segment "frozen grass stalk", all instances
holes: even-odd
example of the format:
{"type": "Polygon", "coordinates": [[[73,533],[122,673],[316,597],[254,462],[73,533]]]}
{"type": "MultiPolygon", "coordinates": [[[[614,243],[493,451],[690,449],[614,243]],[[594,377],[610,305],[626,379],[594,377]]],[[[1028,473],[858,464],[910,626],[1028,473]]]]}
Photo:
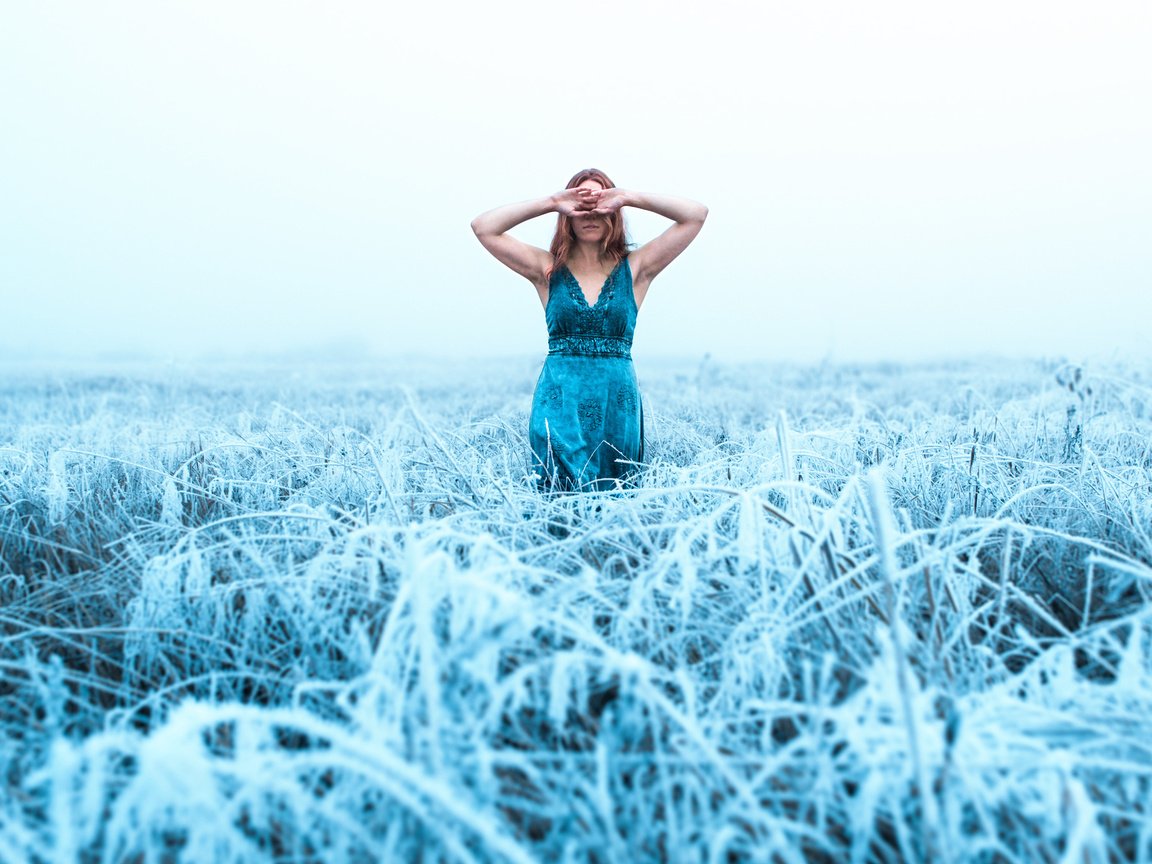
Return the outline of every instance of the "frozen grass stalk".
{"type": "Polygon", "coordinates": [[[900,608],[902,575],[897,555],[898,537],[886,488],[886,470],[877,467],[870,470],[867,477],[867,488],[876,545],[880,556],[879,571],[883,583],[889,634],[896,665],[899,691],[909,750],[920,806],[920,842],[925,861],[932,862],[939,861],[941,852],[938,809],[932,782],[921,752],[921,735],[914,703],[907,659],[901,632],[903,625],[900,608]]]}

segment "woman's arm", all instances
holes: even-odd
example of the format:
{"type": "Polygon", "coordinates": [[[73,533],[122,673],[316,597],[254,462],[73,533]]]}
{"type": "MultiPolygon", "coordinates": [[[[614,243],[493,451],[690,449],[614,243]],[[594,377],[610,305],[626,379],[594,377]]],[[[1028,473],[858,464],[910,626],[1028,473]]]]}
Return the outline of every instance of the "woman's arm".
{"type": "Polygon", "coordinates": [[[637,192],[623,189],[611,188],[598,193],[594,212],[609,213],[623,206],[630,206],[650,211],[669,219],[675,223],[658,236],[634,251],[629,256],[634,280],[640,295],[646,290],[648,284],[692,242],[699,232],[708,214],[708,208],[701,203],[680,197],[637,192]]]}
{"type": "Polygon", "coordinates": [[[550,212],[558,212],[570,215],[576,212],[591,210],[594,205],[592,189],[578,188],[561,191],[547,197],[505,205],[483,213],[472,220],[471,227],[482,245],[496,258],[511,269],[528,279],[539,288],[543,282],[545,273],[552,267],[552,256],[547,251],[523,242],[505,233],[517,225],[550,212]]]}

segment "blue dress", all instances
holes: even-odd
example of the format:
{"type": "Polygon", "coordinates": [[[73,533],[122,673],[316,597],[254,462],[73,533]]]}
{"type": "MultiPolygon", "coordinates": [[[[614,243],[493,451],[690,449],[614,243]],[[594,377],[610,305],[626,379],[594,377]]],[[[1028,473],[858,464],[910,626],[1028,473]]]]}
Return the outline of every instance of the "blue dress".
{"type": "Polygon", "coordinates": [[[624,256],[604,282],[595,304],[590,307],[575,277],[566,266],[556,267],[551,276],[545,313],[549,336],[549,351],[535,389],[529,425],[529,439],[540,487],[550,491],[618,488],[629,483],[638,470],[644,451],[642,406],[630,352],[637,314],[630,265],[624,256]]]}

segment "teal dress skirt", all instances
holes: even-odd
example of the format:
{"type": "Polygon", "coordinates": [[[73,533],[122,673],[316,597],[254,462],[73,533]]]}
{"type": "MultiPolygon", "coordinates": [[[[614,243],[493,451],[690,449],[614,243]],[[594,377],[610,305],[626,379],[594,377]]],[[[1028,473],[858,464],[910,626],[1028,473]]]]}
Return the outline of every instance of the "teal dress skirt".
{"type": "Polygon", "coordinates": [[[589,305],[579,284],[565,265],[553,270],[545,311],[550,347],[535,388],[529,424],[529,440],[539,487],[545,491],[606,490],[632,486],[644,454],[642,403],[630,354],[637,313],[629,262],[624,256],[605,281],[594,305],[589,305]]]}

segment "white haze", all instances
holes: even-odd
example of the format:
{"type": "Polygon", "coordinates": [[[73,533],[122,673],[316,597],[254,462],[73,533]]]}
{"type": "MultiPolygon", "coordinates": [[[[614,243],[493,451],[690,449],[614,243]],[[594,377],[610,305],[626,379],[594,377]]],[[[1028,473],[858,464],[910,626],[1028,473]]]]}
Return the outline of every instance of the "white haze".
{"type": "MultiPolygon", "coordinates": [[[[638,323],[636,359],[669,354],[771,359],[906,359],[979,353],[1065,355],[1144,353],[1152,228],[1151,14],[1138,2],[807,3],[410,4],[268,2],[163,4],[122,2],[5,5],[0,20],[0,289],[4,303],[0,356],[153,356],[423,354],[468,357],[542,353],[545,335],[541,309],[528,285],[485,254],[470,234],[469,219],[489,206],[554,192],[578,167],[601,166],[622,186],[685,195],[708,203],[712,215],[696,244],[657,281],[638,323]]],[[[632,213],[632,234],[641,242],[661,229],[663,219],[632,213]]],[[[518,233],[546,245],[552,222],[542,218],[518,233]]]]}

